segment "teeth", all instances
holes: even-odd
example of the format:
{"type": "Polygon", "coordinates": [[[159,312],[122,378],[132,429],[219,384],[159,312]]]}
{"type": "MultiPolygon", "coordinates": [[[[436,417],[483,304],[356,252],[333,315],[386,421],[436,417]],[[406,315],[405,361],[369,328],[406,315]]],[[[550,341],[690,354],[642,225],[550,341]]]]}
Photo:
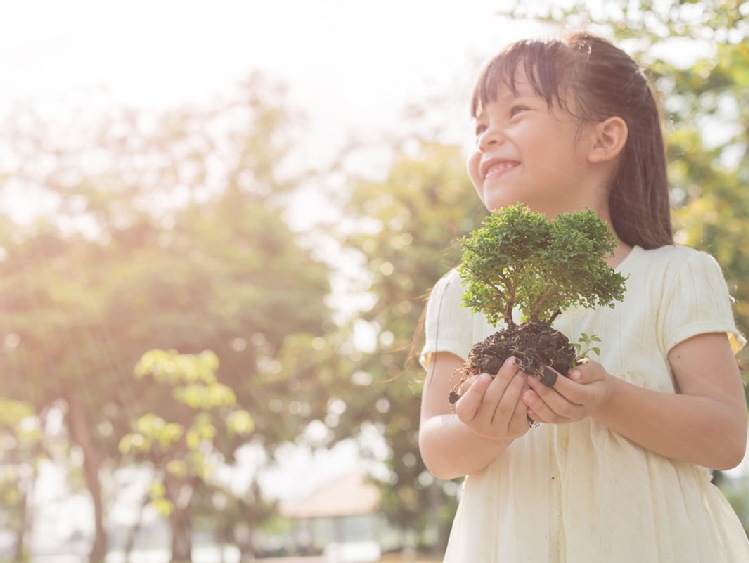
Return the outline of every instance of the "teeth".
{"type": "Polygon", "coordinates": [[[490,166],[486,171],[485,177],[495,173],[500,172],[515,166],[515,163],[507,161],[503,162],[497,163],[490,166]]]}

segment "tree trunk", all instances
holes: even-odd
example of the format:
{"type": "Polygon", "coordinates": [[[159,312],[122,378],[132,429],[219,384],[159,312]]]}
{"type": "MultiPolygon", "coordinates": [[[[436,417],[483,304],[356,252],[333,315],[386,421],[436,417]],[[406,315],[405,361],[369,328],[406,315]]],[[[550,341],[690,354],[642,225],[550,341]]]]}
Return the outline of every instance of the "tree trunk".
{"type": "Polygon", "coordinates": [[[219,550],[219,563],[227,563],[226,560],[224,547],[229,543],[229,536],[226,529],[226,525],[219,519],[219,524],[214,530],[214,540],[219,550]]]}
{"type": "Polygon", "coordinates": [[[138,513],[136,522],[130,530],[129,530],[125,546],[124,558],[126,562],[131,563],[131,555],[134,548],[137,535],[141,528],[144,509],[150,503],[150,497],[147,492],[143,497],[138,513]]]}
{"type": "Polygon", "coordinates": [[[172,554],[171,559],[171,563],[189,563],[192,561],[191,556],[191,543],[190,508],[186,507],[181,509],[175,506],[169,518],[172,532],[171,545],[172,554]]]}
{"type": "MultiPolygon", "coordinates": [[[[18,489],[20,496],[18,511],[18,526],[15,532],[14,557],[13,562],[26,562],[30,560],[30,555],[26,545],[27,538],[33,536],[35,518],[34,503],[34,497],[39,475],[39,465],[37,460],[41,458],[45,451],[40,441],[35,447],[32,462],[21,462],[19,458],[14,464],[21,467],[29,463],[31,470],[27,479],[23,477],[29,474],[25,471],[18,475],[18,489]]],[[[43,424],[44,414],[39,415],[39,421],[43,424]]]]}
{"type": "Polygon", "coordinates": [[[238,537],[236,525],[233,530],[234,534],[234,541],[238,548],[240,553],[240,562],[244,563],[255,561],[255,548],[253,538],[253,534],[255,527],[255,515],[251,505],[240,497],[237,501],[239,514],[246,531],[247,532],[238,537]]]}
{"type": "Polygon", "coordinates": [[[28,488],[24,488],[19,482],[21,497],[19,504],[19,525],[16,531],[16,537],[13,561],[23,562],[28,560],[25,542],[26,534],[30,529],[32,519],[28,516],[28,510],[31,484],[28,488]]]}
{"type": "Polygon", "coordinates": [[[172,503],[173,509],[169,516],[169,520],[171,531],[171,563],[190,563],[192,548],[191,536],[192,528],[192,518],[191,503],[194,489],[189,480],[165,472],[164,483],[167,497],[172,503]]]}
{"type": "Polygon", "coordinates": [[[86,412],[80,399],[74,395],[69,395],[65,398],[68,405],[68,427],[72,442],[81,448],[83,455],[83,470],[85,482],[91,496],[94,510],[94,523],[95,533],[93,543],[89,555],[89,563],[99,563],[105,560],[108,549],[106,533],[104,527],[104,515],[103,496],[99,474],[102,463],[101,457],[95,445],[89,429],[86,412]]]}

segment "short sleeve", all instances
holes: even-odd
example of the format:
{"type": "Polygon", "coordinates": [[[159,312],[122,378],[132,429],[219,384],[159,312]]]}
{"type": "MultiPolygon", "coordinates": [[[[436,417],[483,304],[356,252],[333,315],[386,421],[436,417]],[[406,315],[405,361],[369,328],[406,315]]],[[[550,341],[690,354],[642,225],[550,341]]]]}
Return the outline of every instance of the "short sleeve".
{"type": "Polygon", "coordinates": [[[427,305],[425,325],[425,343],[420,358],[421,365],[426,368],[430,364],[432,354],[436,352],[450,352],[466,361],[473,342],[473,331],[472,312],[461,304],[463,290],[460,277],[457,270],[451,270],[437,282],[432,290],[427,305]]]}
{"type": "Polygon", "coordinates": [[[659,316],[662,324],[663,349],[667,353],[676,345],[693,336],[708,333],[727,333],[732,349],[736,353],[745,345],[746,341],[742,334],[737,330],[732,310],[732,299],[719,265],[713,257],[706,253],[694,250],[673,270],[673,279],[667,284],[659,316]]]}

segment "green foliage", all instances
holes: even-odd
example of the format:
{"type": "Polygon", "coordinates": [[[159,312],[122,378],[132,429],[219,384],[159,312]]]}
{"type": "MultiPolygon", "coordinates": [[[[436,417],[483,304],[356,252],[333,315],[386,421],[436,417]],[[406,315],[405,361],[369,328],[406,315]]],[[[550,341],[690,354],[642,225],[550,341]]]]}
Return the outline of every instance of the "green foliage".
{"type": "Polygon", "coordinates": [[[43,421],[30,402],[9,400],[0,396],[0,475],[0,528],[14,533],[16,545],[16,559],[26,560],[27,550],[26,537],[31,535],[32,527],[29,517],[32,505],[31,501],[37,478],[39,462],[49,456],[43,428],[43,421]]]}
{"type": "Polygon", "coordinates": [[[589,335],[585,333],[581,333],[581,336],[578,342],[572,344],[576,352],[576,360],[579,360],[588,356],[588,354],[593,353],[600,356],[600,348],[593,344],[602,342],[597,335],[589,335]]]}
{"type": "Polygon", "coordinates": [[[211,350],[197,354],[181,354],[173,350],[152,350],[144,354],[135,367],[134,374],[137,379],[152,379],[151,384],[171,389],[171,404],[164,402],[158,411],[170,413],[174,419],[170,421],[156,413],[147,413],[134,421],[132,431],[121,438],[119,445],[120,451],[127,459],[141,463],[150,463],[155,478],[150,485],[148,502],[162,517],[182,521],[188,512],[185,498],[192,499],[197,490],[213,488],[212,477],[216,462],[222,458],[219,436],[229,434],[246,440],[254,428],[252,416],[246,411],[237,407],[235,393],[217,380],[216,373],[220,366],[217,356],[211,350]]]}
{"type": "Polygon", "coordinates": [[[207,452],[215,448],[214,442],[220,425],[221,431],[246,436],[253,430],[254,426],[250,413],[236,407],[236,396],[230,388],[218,382],[215,373],[219,366],[218,358],[210,350],[197,354],[181,354],[175,351],[152,350],[145,353],[134,369],[137,378],[152,377],[155,383],[171,387],[173,401],[178,405],[184,405],[189,411],[169,409],[167,405],[162,405],[161,411],[183,413],[177,422],[170,422],[155,413],[146,413],[134,422],[133,431],[120,440],[119,449],[124,454],[149,454],[145,457],[156,465],[156,469],[163,469],[169,466],[187,467],[187,462],[197,462],[197,467],[188,469],[202,476],[208,472],[207,452]]]}
{"type": "Polygon", "coordinates": [[[252,442],[267,451],[269,464],[276,448],[302,434],[308,421],[289,411],[287,380],[266,384],[262,374],[282,356],[287,338],[299,332],[319,339],[333,324],[325,299],[330,290],[330,267],[314,255],[313,237],[298,235],[283,219],[288,196],[300,185],[288,156],[294,149],[296,118],[286,103],[282,86],[255,76],[243,88],[206,108],[188,107],[157,114],[117,107],[71,111],[64,136],[59,135],[61,115],[50,123],[30,105],[10,113],[0,130],[0,148],[8,158],[0,162],[0,185],[52,203],[49,210],[39,206],[39,217],[27,224],[14,224],[0,204],[0,299],[5,351],[0,357],[2,395],[29,402],[37,413],[52,405],[68,403],[66,423],[76,420],[78,432],[65,433],[83,454],[87,486],[99,511],[95,525],[102,546],[106,502],[97,477],[136,460],[162,468],[176,447],[210,441],[217,462],[231,465],[253,431],[252,442]],[[177,356],[158,373],[141,364],[145,376],[133,378],[133,367],[149,349],[192,354],[190,372],[177,356]],[[192,426],[197,412],[208,410],[225,414],[227,425],[214,421],[192,426]],[[178,439],[144,417],[151,413],[182,433],[178,439]],[[221,367],[214,369],[198,360],[202,350],[212,350],[221,367]]]}
{"type": "MultiPolygon", "coordinates": [[[[353,186],[345,210],[353,228],[340,235],[347,250],[360,258],[366,276],[357,276],[354,289],[367,292],[372,301],[356,318],[356,330],[371,337],[371,345],[348,356],[353,365],[347,373],[348,380],[333,388],[337,400],[345,402],[346,408],[334,428],[338,437],[360,437],[365,455],[373,455],[370,436],[373,429],[382,437],[388,452],[384,459],[391,476],[381,487],[383,509],[391,522],[406,531],[418,533],[429,527],[440,529],[443,536],[449,528],[456,492],[453,482],[435,481],[425,468],[418,451],[419,409],[422,371],[420,366],[409,363],[409,355],[426,297],[436,280],[456,265],[460,258],[457,239],[476,226],[485,213],[466,175],[464,158],[459,147],[428,142],[414,135],[392,144],[393,164],[381,178],[374,179],[353,175],[346,184],[353,186]]],[[[420,341],[417,337],[414,347],[417,352],[420,341]]]]}
{"type": "Polygon", "coordinates": [[[215,371],[218,369],[219,363],[218,357],[211,351],[205,351],[196,355],[187,355],[179,354],[173,351],[157,350],[151,350],[143,355],[134,368],[135,377],[142,378],[148,375],[152,375],[156,381],[183,385],[199,382],[204,385],[211,385],[216,383],[215,371]]]}
{"type": "Polygon", "coordinates": [[[492,212],[478,229],[462,239],[463,260],[458,270],[466,283],[463,304],[485,315],[494,326],[501,320],[513,327],[512,311],[515,306],[519,308],[525,320],[550,324],[560,311],[573,306],[589,308],[600,306],[614,306],[614,302],[623,298],[626,278],[609,267],[603,259],[616,248],[616,238],[592,210],[563,214],[550,221],[542,214],[530,210],[521,203],[492,212]]]}

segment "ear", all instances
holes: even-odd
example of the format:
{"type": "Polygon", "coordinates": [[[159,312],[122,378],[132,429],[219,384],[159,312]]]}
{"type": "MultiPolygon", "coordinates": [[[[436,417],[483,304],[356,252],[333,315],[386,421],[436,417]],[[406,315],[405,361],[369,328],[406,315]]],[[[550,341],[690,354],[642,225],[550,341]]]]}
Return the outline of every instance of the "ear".
{"type": "Polygon", "coordinates": [[[625,121],[621,118],[617,116],[612,116],[603,121],[594,124],[593,133],[593,142],[588,152],[588,161],[592,163],[600,163],[614,160],[621,152],[625,144],[628,137],[628,129],[625,121]]]}

